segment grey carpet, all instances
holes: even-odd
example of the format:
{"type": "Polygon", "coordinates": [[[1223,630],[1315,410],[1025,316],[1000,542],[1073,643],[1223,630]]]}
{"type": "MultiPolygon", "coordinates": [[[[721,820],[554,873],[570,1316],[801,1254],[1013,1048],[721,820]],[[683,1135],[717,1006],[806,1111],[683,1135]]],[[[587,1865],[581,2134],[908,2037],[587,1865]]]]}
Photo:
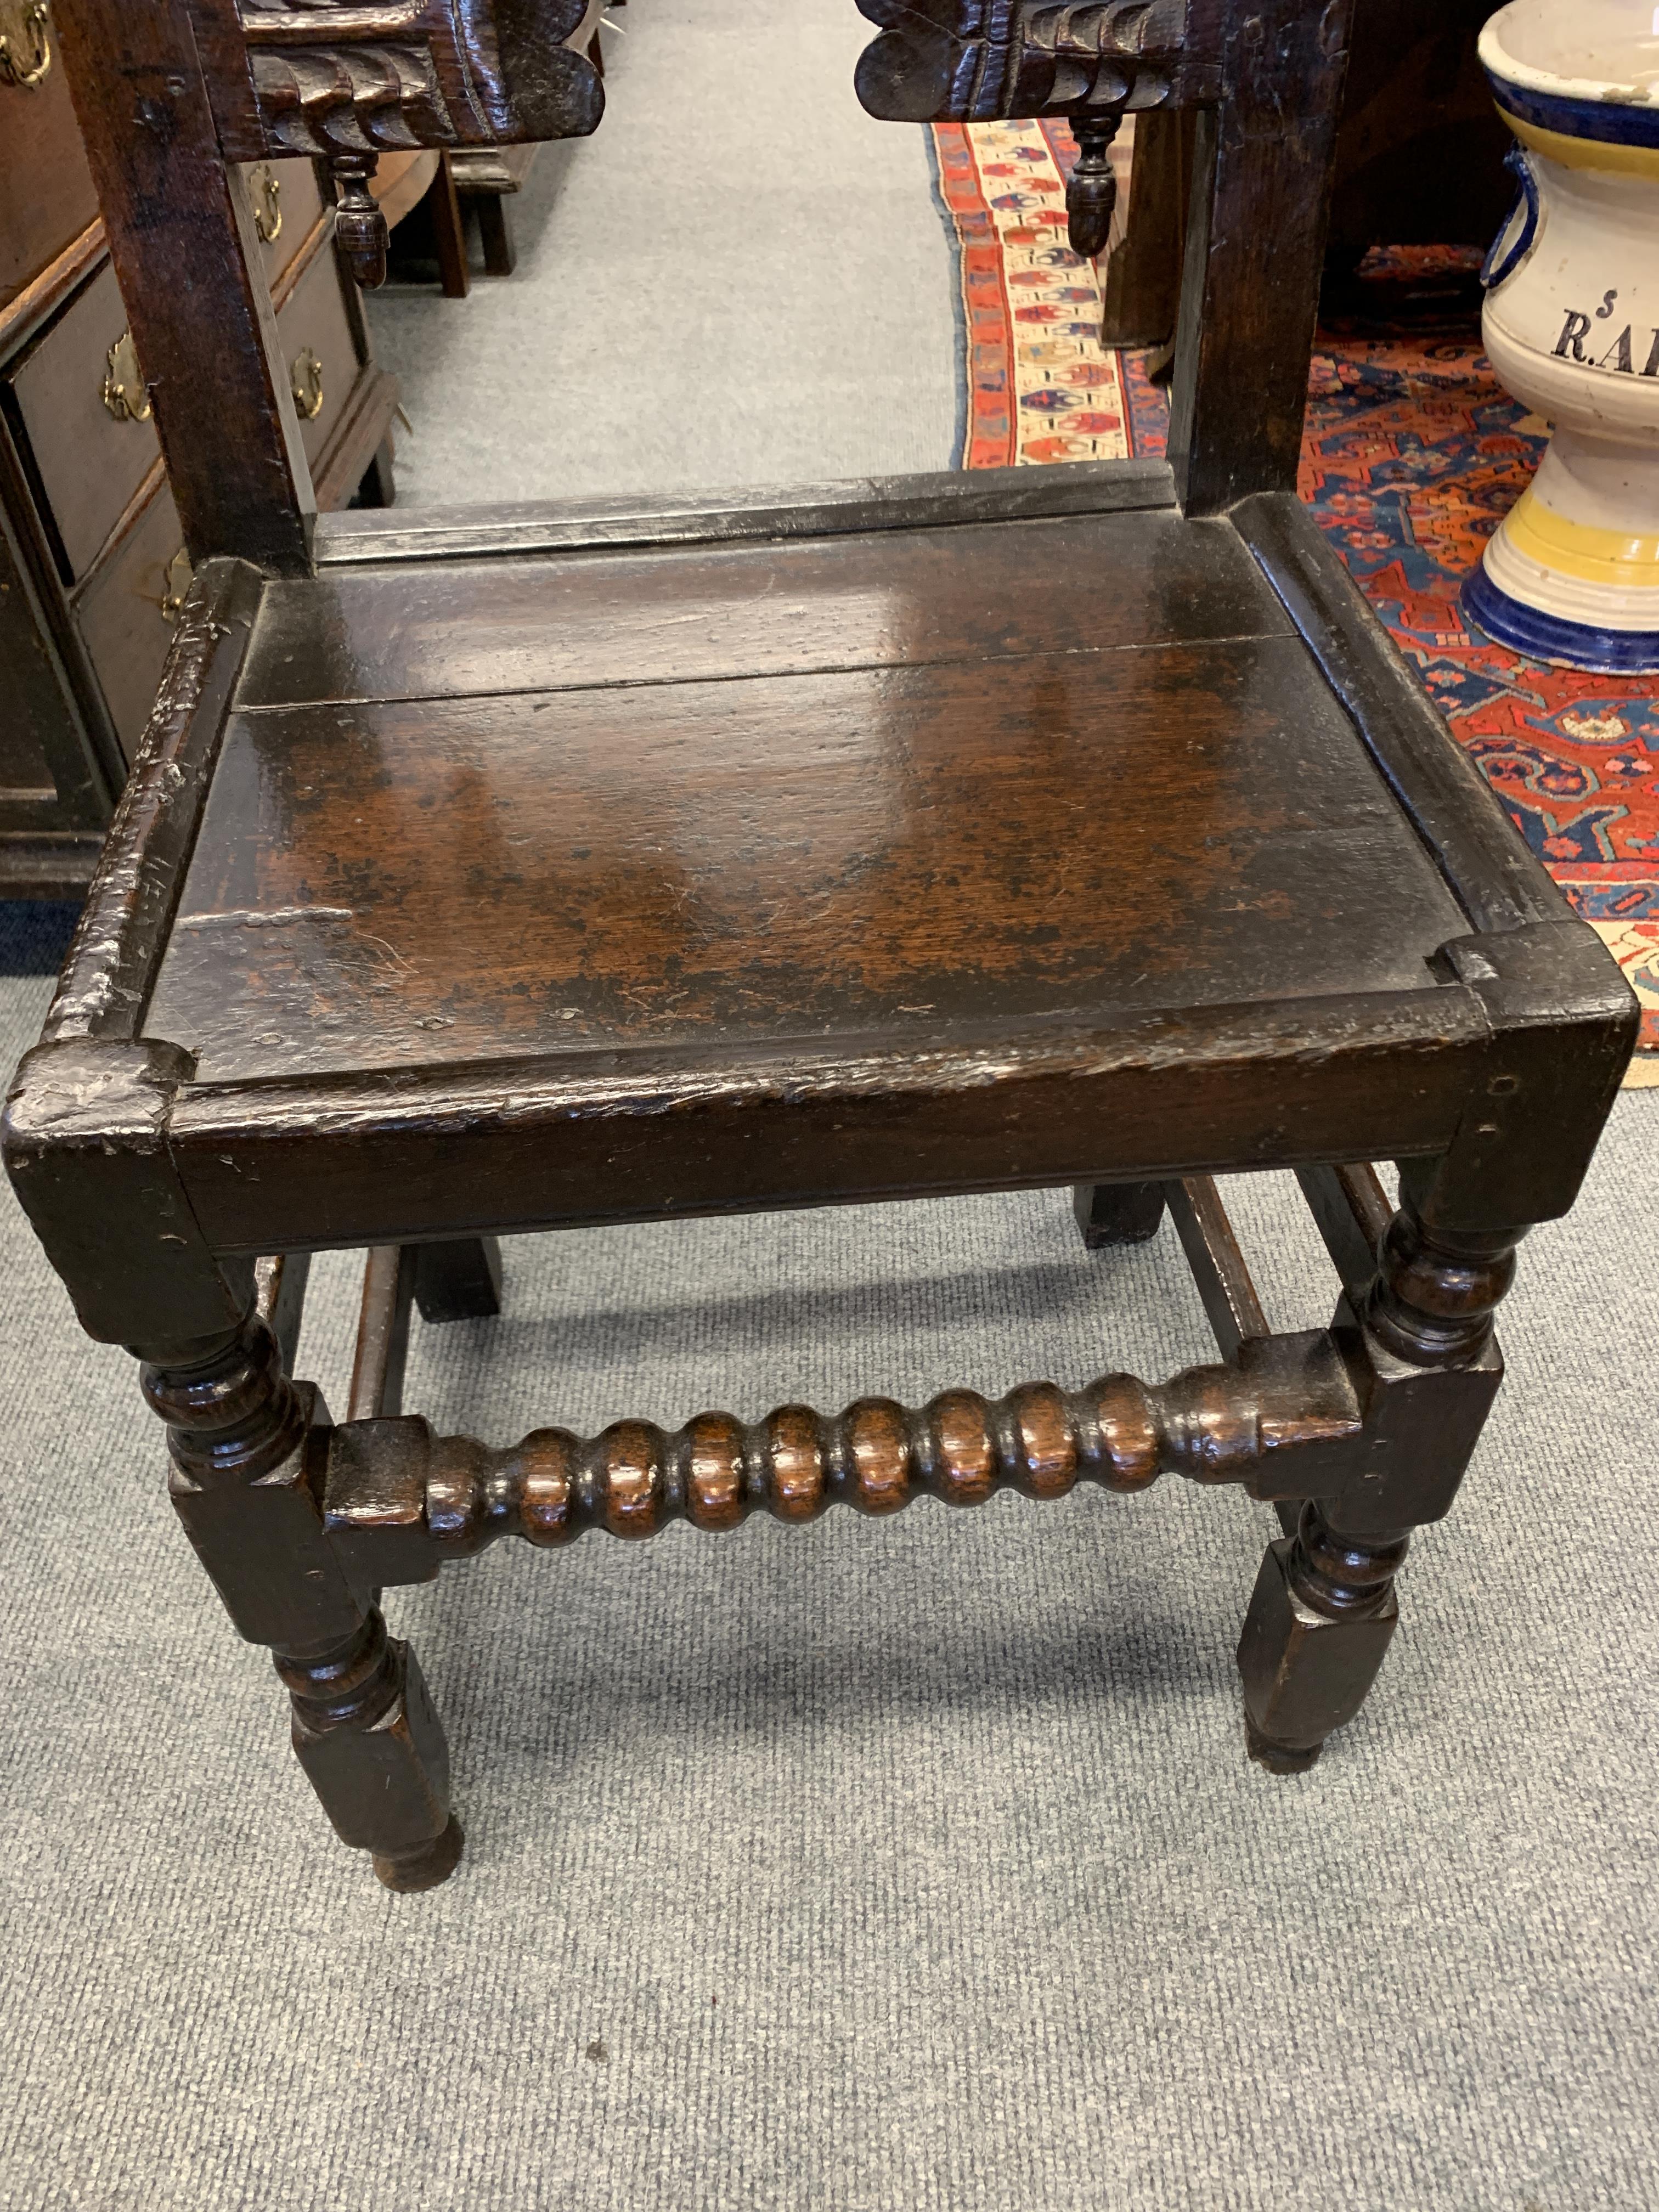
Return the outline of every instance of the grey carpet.
{"type": "MultiPolygon", "coordinates": [[[[394,1900],[331,1841],[288,1754],[275,1680],[221,1618],[165,1504],[160,1440],[120,1353],[86,1347],[9,1197],[0,1197],[0,1300],[9,1388],[0,1509],[8,1578],[0,1648],[6,1836],[0,1892],[0,2207],[274,2212],[1161,2212],[1340,2207],[1390,2212],[1636,2212],[1657,2204],[1655,1505],[1650,1449],[1656,1100],[1625,1100],[1574,1224],[1535,1237],[1504,1321],[1513,1376],[1455,1519],[1420,1540],[1403,1584],[1405,1628],[1373,1703],[1309,1777],[1274,1782],[1244,1759],[1231,1652],[1271,1516],[1240,1498],[1166,1485],[1146,1498],[944,1511],[623,1547],[594,1537],[558,1559],[501,1551],[395,1603],[447,1718],[471,1848],[459,1878],[430,1898],[394,1900]]],[[[844,0],[795,0],[760,23],[720,0],[635,0],[614,85],[698,163],[658,170],[659,213],[611,140],[580,150],[544,210],[550,261],[511,295],[530,314],[605,223],[620,342],[569,291],[520,356],[495,292],[376,306],[423,423],[403,480],[435,497],[537,491],[824,475],[949,459],[949,273],[915,142],[899,132],[860,232],[792,81],[836,82],[865,30],[844,0]],[[799,281],[799,319],[759,279],[738,323],[726,293],[699,295],[720,235],[734,280],[757,250],[799,281]],[[731,108],[675,96],[679,73],[708,65],[697,25],[734,68],[731,108]]],[[[417,1337],[410,1396],[437,1422],[506,1440],[532,1425],[936,1388],[1176,1368],[1211,1349],[1172,1241],[1091,1262],[1054,1194],[574,1235],[510,1245],[506,1318],[417,1337]]],[[[1277,1322],[1323,1318],[1329,1275],[1281,1178],[1238,1185],[1237,1210],[1277,1322]]],[[[340,1401],[348,1358],[354,1262],[320,1263],[303,1364],[340,1401]]],[[[0,1062],[31,1040],[51,951],[12,917],[4,926],[0,1062]]]]}
{"type": "Polygon", "coordinates": [[[398,437],[399,504],[513,500],[839,478],[951,466],[957,419],[955,276],[933,193],[927,133],[867,118],[852,90],[856,56],[876,33],[850,0],[789,0],[787,6],[742,9],[724,0],[633,0],[606,33],[607,116],[592,140],[542,151],[526,190],[510,203],[520,258],[510,280],[485,277],[474,245],[476,284],[465,303],[392,286],[368,303],[379,357],[398,374],[413,435],[398,437]]]}

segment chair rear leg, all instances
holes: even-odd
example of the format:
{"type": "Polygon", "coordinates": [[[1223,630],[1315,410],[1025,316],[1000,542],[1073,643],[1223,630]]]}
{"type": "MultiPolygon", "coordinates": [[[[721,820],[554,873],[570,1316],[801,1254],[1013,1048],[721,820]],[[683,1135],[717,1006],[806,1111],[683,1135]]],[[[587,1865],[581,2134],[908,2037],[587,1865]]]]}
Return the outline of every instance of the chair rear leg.
{"type": "Polygon", "coordinates": [[[1158,1182],[1074,1186],[1073,1208],[1087,1249],[1094,1250],[1146,1242],[1156,1235],[1166,1209],[1163,1183],[1158,1182]]]}
{"type": "Polygon", "coordinates": [[[431,1324],[495,1316],[500,1313],[502,1280],[499,1240],[490,1236],[420,1245],[418,1249],[414,1297],[423,1322],[431,1324]]]}

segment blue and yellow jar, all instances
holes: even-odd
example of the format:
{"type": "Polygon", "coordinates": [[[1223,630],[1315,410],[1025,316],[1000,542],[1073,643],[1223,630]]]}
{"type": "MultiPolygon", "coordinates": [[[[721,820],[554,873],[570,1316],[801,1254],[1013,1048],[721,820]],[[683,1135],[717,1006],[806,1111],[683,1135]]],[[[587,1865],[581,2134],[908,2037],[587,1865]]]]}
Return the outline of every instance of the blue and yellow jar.
{"type": "Polygon", "coordinates": [[[1498,532],[1462,593],[1465,613],[1490,635],[1539,659],[1601,672],[1659,672],[1659,14],[1651,0],[1512,0],[1485,26],[1480,50],[1501,112],[1518,143],[1510,156],[1521,195],[1486,263],[1483,338],[1496,374],[1509,391],[1552,426],[1552,439],[1534,483],[1498,532]]]}

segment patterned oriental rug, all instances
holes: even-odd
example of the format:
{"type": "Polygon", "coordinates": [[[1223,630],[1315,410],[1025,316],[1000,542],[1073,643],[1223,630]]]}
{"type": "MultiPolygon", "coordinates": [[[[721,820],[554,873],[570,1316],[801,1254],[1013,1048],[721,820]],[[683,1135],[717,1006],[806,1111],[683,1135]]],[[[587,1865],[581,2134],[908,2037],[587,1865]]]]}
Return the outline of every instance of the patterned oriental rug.
{"type": "MultiPolygon", "coordinates": [[[[1613,951],[1644,1005],[1643,1042],[1628,1082],[1659,1085],[1659,680],[1587,676],[1531,662],[1465,623],[1458,605],[1459,586],[1538,464],[1547,432],[1497,385],[1482,350],[1472,277],[1480,256],[1448,247],[1375,252],[1363,267],[1342,314],[1321,330],[1313,364],[1300,492],[1534,852],[1613,951]]],[[[959,258],[963,377],[957,465],[970,468],[1162,454],[1168,408],[1139,358],[1100,346],[1101,277],[1067,248],[1063,191],[1075,149],[1065,126],[1002,123],[933,127],[939,198],[959,258]]]]}

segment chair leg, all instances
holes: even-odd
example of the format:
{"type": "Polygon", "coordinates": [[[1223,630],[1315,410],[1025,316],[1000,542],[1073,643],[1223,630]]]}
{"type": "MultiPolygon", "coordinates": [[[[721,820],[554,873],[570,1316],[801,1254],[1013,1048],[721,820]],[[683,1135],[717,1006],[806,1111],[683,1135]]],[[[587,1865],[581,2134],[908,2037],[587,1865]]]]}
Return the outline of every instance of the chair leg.
{"type": "Polygon", "coordinates": [[[1164,1188],[1160,1182],[1126,1184],[1079,1185],[1073,1187],[1074,1215],[1088,1250],[1146,1243],[1156,1235],[1166,1209],[1164,1188]]]}
{"type": "Polygon", "coordinates": [[[477,214],[486,273],[496,276],[511,276],[517,263],[507,194],[486,192],[477,194],[475,203],[477,214]]]}
{"type": "Polygon", "coordinates": [[[233,1336],[153,1359],[143,1370],[145,1398],[168,1425],[172,1498],[188,1535],[241,1635],[271,1650],[291,1698],[294,1750],[343,1842],[370,1852],[378,1878],[394,1891],[430,1888],[453,1871],[462,1851],[463,1834],[449,1808],[447,1746],[412,1653],[391,1637],[371,1594],[350,1584],[324,1529],[311,1452],[328,1418],[313,1389],[286,1376],[275,1337],[263,1319],[252,1313],[233,1336]]]}
{"type": "Polygon", "coordinates": [[[440,268],[442,292],[449,298],[466,298],[470,286],[464,218],[447,155],[441,152],[438,170],[428,190],[428,203],[431,211],[436,256],[440,268]]]}
{"type": "Polygon", "coordinates": [[[1244,1687],[1248,1745],[1251,1756],[1273,1773],[1304,1771],[1316,1761],[1327,1735],[1356,1715],[1380,1669],[1399,1620],[1393,1580],[1405,1556],[1409,1531],[1346,1538],[1333,1531],[1317,1504],[1308,1501],[1297,1534],[1269,1546],[1261,1569],[1237,1657],[1244,1687]]]}
{"type": "Polygon", "coordinates": [[[1408,1203],[1395,1217],[1383,1239],[1377,1273],[1363,1303],[1361,1333],[1345,1308],[1337,1322],[1358,1339],[1376,1474],[1365,1494],[1306,1501],[1293,1532],[1267,1547],[1238,1647],[1250,1756],[1274,1773],[1302,1772],[1316,1761],[1327,1735],[1357,1715],[1385,1658],[1399,1620],[1394,1585],[1413,1527],[1443,1516],[1452,1502],[1501,1380],[1502,1364],[1492,1340],[1492,1313],[1512,1280],[1518,1230],[1453,1237],[1429,1231],[1408,1203]]]}
{"type": "Polygon", "coordinates": [[[424,1322],[435,1326],[465,1319],[493,1317],[501,1312],[501,1266],[499,1240],[487,1236],[419,1246],[413,1297],[424,1322]]]}

